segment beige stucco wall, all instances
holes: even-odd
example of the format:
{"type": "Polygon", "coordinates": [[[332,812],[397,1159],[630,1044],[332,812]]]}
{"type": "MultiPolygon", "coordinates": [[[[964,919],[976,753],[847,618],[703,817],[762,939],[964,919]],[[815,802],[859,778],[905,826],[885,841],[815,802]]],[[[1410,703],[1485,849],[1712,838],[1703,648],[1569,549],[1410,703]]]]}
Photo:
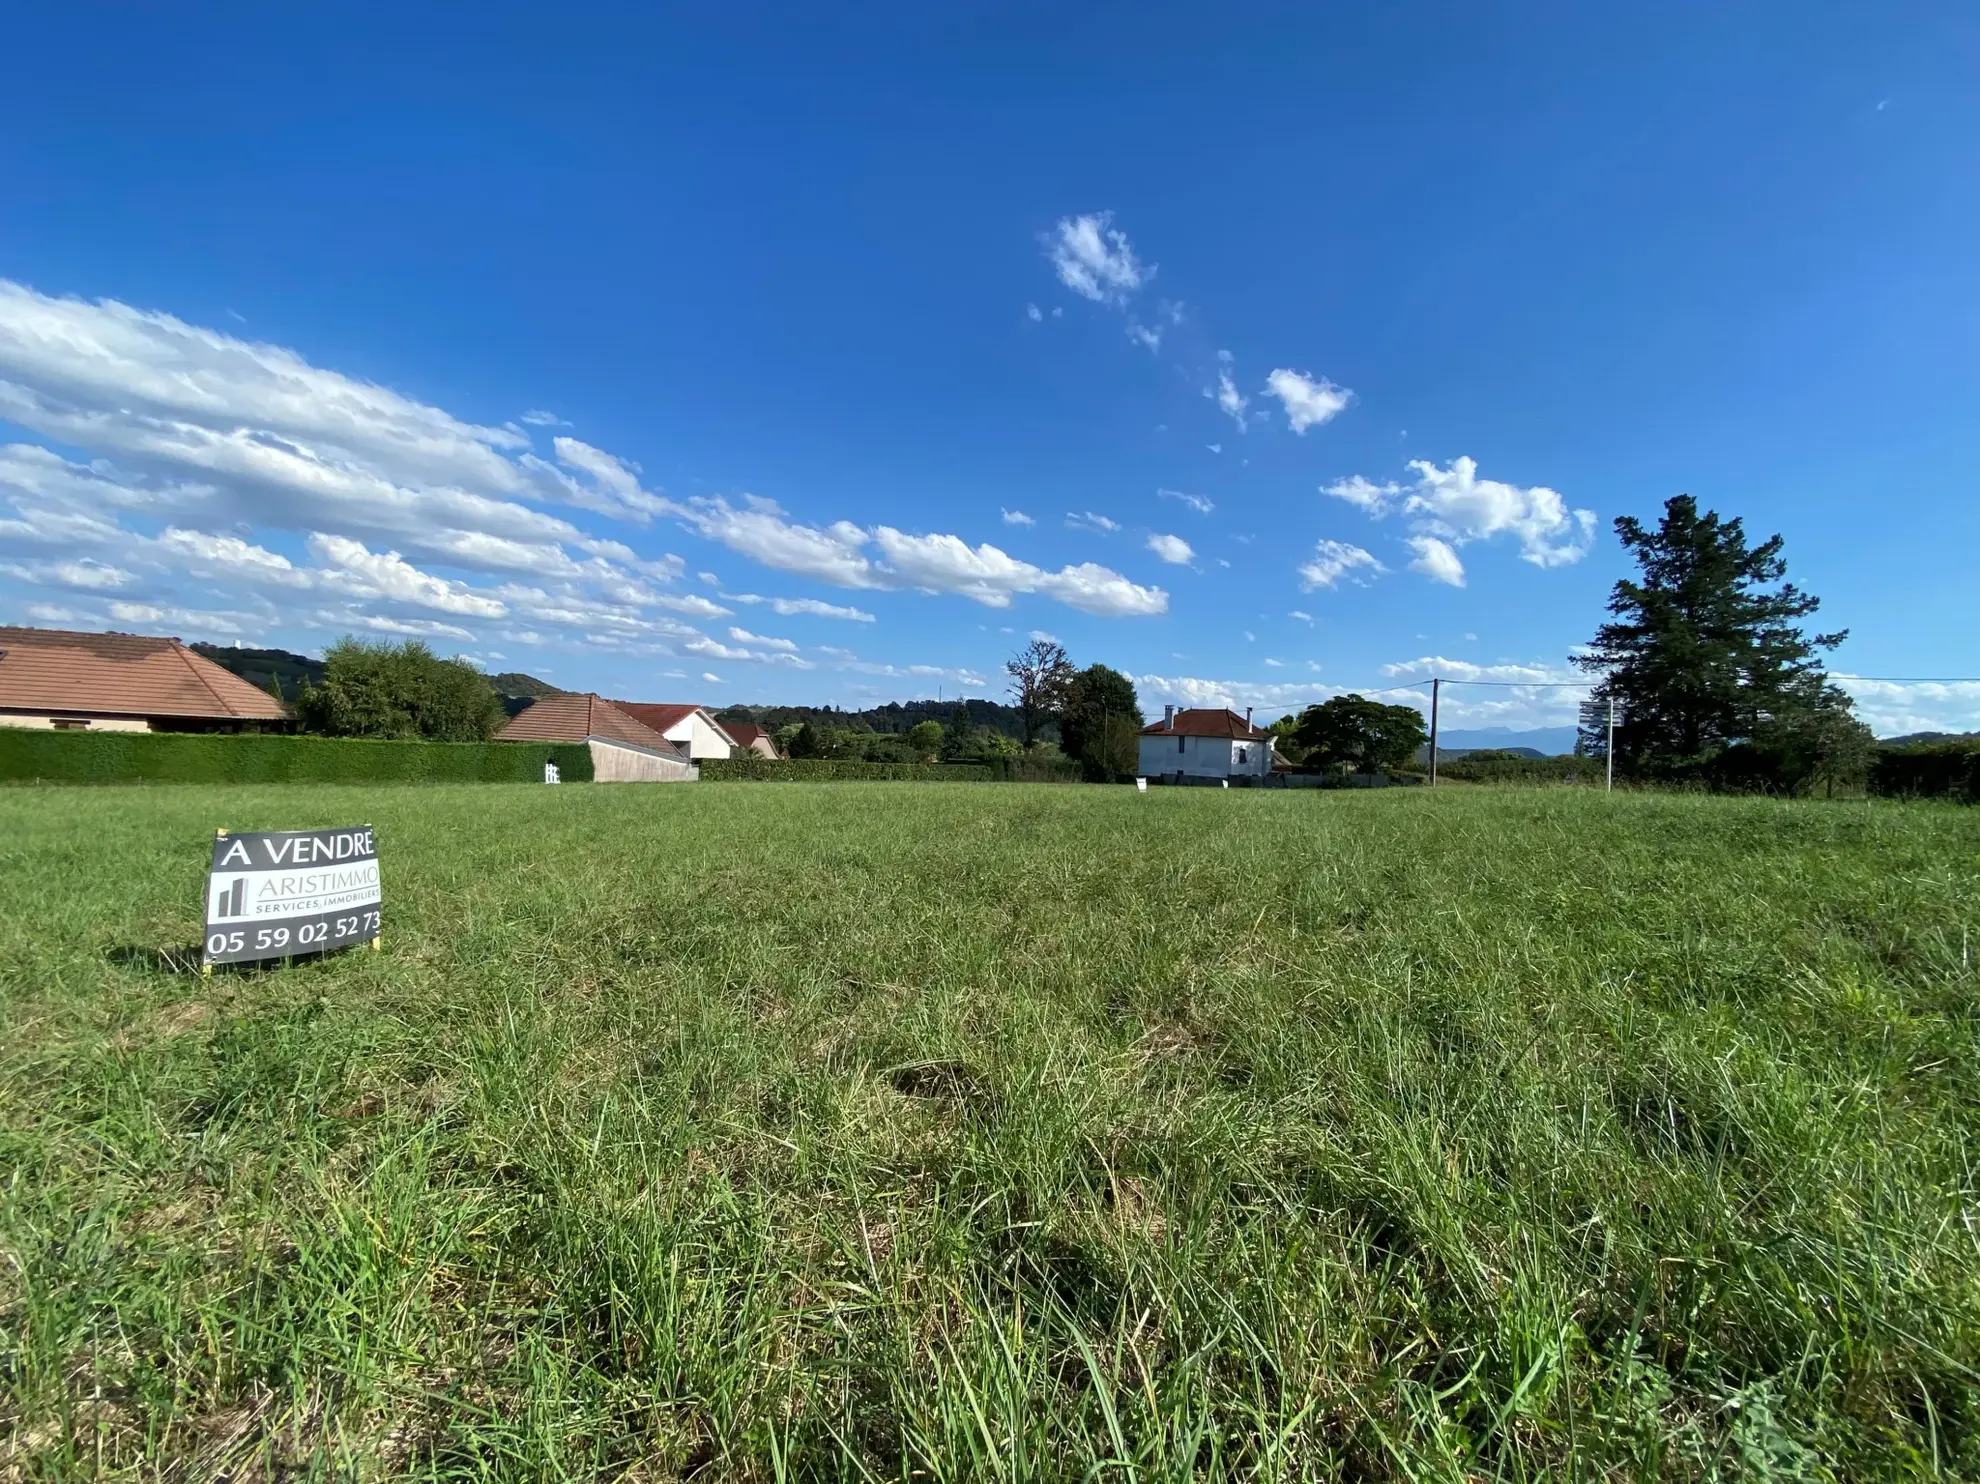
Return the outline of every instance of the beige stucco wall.
{"type": "MultiPolygon", "coordinates": [[[[149,721],[145,718],[92,716],[84,718],[64,713],[58,719],[68,722],[87,720],[87,729],[95,731],[146,732],[152,730],[149,721]]],[[[0,712],[0,726],[50,730],[55,728],[56,715],[0,712]]]]}
{"type": "Polygon", "coordinates": [[[733,754],[732,742],[705,711],[697,710],[683,718],[662,734],[669,740],[686,748],[693,759],[697,761],[707,758],[727,759],[733,754]]]}
{"type": "Polygon", "coordinates": [[[678,782],[699,780],[699,769],[681,760],[591,737],[587,742],[594,766],[594,782],[678,782]]]}

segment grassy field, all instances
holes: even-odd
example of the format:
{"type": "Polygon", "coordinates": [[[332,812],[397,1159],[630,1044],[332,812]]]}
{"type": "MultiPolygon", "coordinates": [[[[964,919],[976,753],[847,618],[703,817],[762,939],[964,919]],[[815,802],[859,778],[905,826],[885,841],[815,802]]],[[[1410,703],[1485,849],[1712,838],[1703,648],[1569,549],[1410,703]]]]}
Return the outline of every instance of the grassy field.
{"type": "Polygon", "coordinates": [[[750,787],[0,790],[0,1478],[954,1479],[1980,1478],[1980,975],[1980,810],[1481,789],[1314,794],[858,784],[750,787]],[[211,829],[375,822],[387,892],[385,951],[205,979],[188,972],[211,829]]]}

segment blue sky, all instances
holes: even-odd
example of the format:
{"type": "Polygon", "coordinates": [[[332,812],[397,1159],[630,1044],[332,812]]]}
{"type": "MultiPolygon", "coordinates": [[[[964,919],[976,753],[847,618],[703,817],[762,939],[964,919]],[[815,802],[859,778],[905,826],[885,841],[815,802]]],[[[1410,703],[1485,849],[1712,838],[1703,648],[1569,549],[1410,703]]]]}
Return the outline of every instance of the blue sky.
{"type": "MultiPolygon", "coordinates": [[[[133,629],[317,650],[343,632],[426,634],[441,650],[634,699],[864,703],[934,693],[1001,694],[1000,662],[1034,630],[1136,676],[1146,705],[1224,700],[1267,710],[1435,673],[1536,683],[1561,677],[1624,566],[1609,523],[1681,491],[1786,539],[1793,573],[1853,635],[1834,663],[1865,676],[1973,675],[1977,514],[1963,471],[1980,464],[1980,13],[1965,5],[1425,6],[864,6],[849,20],[806,7],[642,7],[578,18],[534,8],[161,11],[57,6],[10,21],[0,147],[0,621],[133,629]]],[[[1878,730],[1980,725],[1980,685],[1856,685],[1878,730]]],[[[1572,714],[1569,692],[1498,687],[1453,693],[1453,725],[1543,725],[1572,714]]]]}

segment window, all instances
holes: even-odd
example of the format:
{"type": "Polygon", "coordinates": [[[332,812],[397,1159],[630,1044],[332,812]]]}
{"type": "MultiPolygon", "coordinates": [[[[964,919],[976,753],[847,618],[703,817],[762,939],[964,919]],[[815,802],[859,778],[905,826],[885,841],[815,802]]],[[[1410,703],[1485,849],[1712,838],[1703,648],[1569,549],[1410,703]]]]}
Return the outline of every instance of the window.
{"type": "Polygon", "coordinates": [[[1237,760],[1240,765],[1245,764],[1248,760],[1248,750],[1241,746],[1238,750],[1238,756],[1237,760]]]}
{"type": "Polygon", "coordinates": [[[1182,736],[1177,737],[1178,751],[1179,755],[1185,751],[1186,738],[1182,736]]]}

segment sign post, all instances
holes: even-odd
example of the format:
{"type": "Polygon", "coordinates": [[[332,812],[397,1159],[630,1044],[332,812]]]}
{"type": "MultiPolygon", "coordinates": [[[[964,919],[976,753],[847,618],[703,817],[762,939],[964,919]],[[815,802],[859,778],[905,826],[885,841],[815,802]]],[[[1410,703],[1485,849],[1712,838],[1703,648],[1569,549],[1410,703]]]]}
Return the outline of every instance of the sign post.
{"type": "Polygon", "coordinates": [[[216,832],[207,887],[202,962],[204,973],[217,963],[254,962],[333,950],[368,940],[375,950],[379,945],[382,900],[373,828],[368,825],[320,830],[240,833],[216,832]]]}

